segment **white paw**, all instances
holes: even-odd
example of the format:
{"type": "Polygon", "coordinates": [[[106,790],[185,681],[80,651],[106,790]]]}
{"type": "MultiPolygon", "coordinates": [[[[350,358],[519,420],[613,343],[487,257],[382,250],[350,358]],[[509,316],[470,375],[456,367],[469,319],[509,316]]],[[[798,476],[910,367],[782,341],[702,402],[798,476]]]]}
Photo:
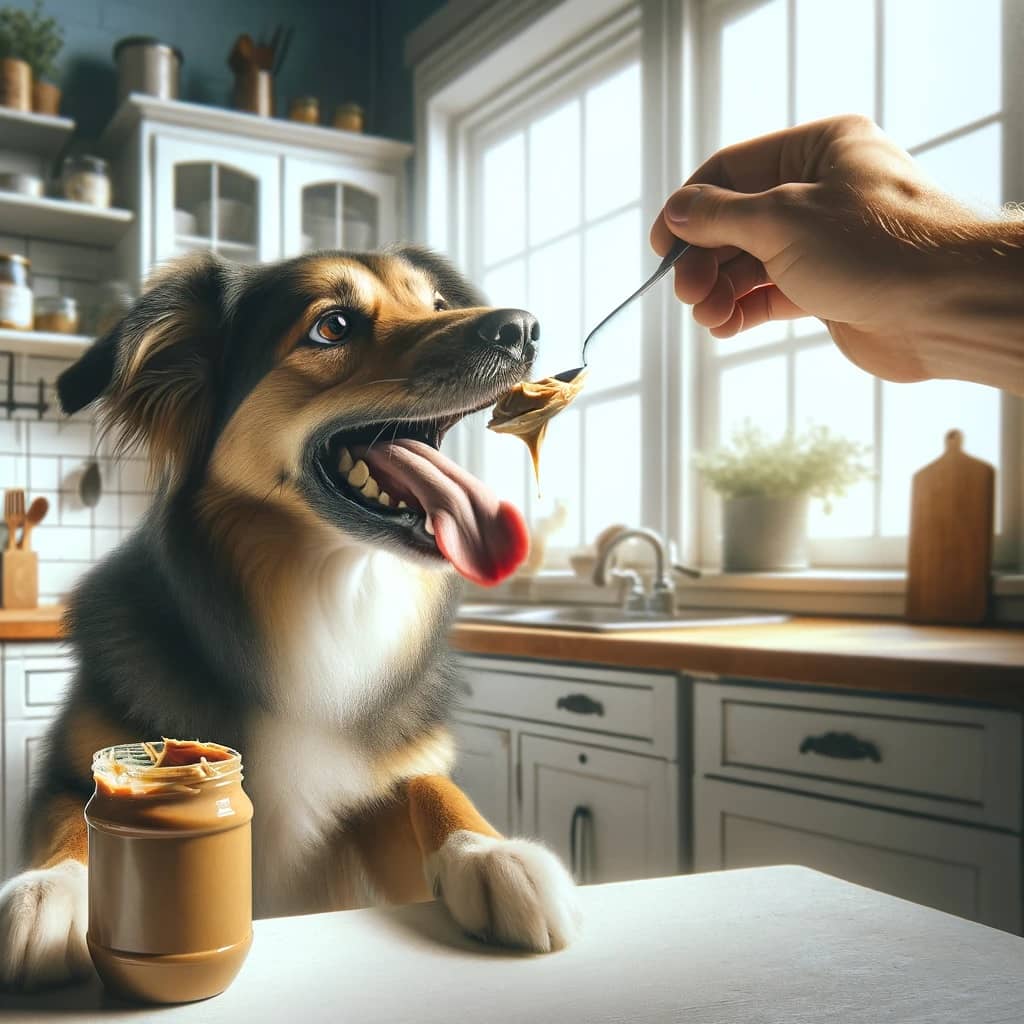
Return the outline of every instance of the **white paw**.
{"type": "Polygon", "coordinates": [[[468,932],[484,940],[538,952],[548,952],[562,948],[570,943],[578,931],[579,921],[574,883],[559,859],[545,847],[530,840],[495,838],[462,830],[452,833],[441,848],[426,860],[427,878],[435,893],[443,899],[456,922],[468,932]]]}
{"type": "Polygon", "coordinates": [[[51,868],[27,871],[8,880],[0,890],[0,987],[29,990],[64,984],[87,975],[92,967],[86,943],[87,913],[87,870],[81,863],[68,859],[51,868]]]}

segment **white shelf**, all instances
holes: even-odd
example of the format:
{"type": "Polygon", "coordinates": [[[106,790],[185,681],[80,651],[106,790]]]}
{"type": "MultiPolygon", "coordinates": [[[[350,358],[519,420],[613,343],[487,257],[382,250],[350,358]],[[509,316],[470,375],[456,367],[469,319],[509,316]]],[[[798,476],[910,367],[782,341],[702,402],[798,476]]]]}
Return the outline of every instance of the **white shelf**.
{"type": "Polygon", "coordinates": [[[245,243],[223,239],[218,239],[215,246],[212,239],[208,237],[193,235],[177,234],[175,238],[175,243],[179,248],[189,251],[214,251],[220,254],[231,256],[246,256],[255,257],[257,250],[257,245],[250,243],[245,243]]]}
{"type": "Polygon", "coordinates": [[[10,352],[60,358],[77,358],[91,345],[94,339],[88,336],[35,331],[25,331],[0,329],[0,352],[10,352]]]}
{"type": "Polygon", "coordinates": [[[51,159],[58,155],[68,142],[75,128],[75,121],[66,118],[18,111],[0,106],[0,149],[32,154],[45,159],[51,159]]]}
{"type": "Polygon", "coordinates": [[[134,216],[130,211],[117,208],[101,208],[68,200],[32,197],[18,193],[0,192],[0,220],[5,234],[23,235],[63,242],[71,242],[97,246],[112,246],[122,237],[134,220],[134,216]]]}

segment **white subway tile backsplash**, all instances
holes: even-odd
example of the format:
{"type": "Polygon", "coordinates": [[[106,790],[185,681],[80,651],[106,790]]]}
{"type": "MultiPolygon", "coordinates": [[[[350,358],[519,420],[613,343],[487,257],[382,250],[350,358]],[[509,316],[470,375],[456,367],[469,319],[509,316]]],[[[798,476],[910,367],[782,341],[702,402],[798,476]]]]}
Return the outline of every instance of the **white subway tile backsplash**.
{"type": "Polygon", "coordinates": [[[0,453],[10,453],[19,454],[25,451],[25,425],[15,420],[0,421],[0,453]]]}
{"type": "Polygon", "coordinates": [[[121,543],[121,532],[118,528],[95,527],[92,531],[93,545],[92,557],[96,560],[101,559],[121,543]]]}
{"type": "Polygon", "coordinates": [[[27,470],[25,458],[20,455],[2,454],[0,458],[0,480],[5,488],[25,488],[27,484],[27,470]]]}
{"type": "Polygon", "coordinates": [[[61,491],[59,499],[59,521],[61,526],[93,527],[92,509],[83,505],[77,491],[61,491]]]}
{"type": "Polygon", "coordinates": [[[151,502],[151,495],[131,494],[121,493],[120,498],[121,527],[134,527],[148,509],[151,502]]]}
{"type": "Polygon", "coordinates": [[[68,527],[50,524],[50,520],[46,520],[32,532],[31,545],[39,554],[40,560],[55,561],[90,561],[93,556],[92,530],[82,527],[68,527]]]}
{"type": "Polygon", "coordinates": [[[93,247],[35,239],[30,239],[28,243],[28,255],[32,262],[34,278],[44,275],[62,278],[72,278],[93,281],[101,280],[110,276],[111,268],[111,259],[107,251],[93,247]]]}
{"type": "Polygon", "coordinates": [[[120,512],[120,498],[118,492],[108,489],[105,484],[104,489],[98,502],[93,509],[93,522],[94,528],[116,528],[121,525],[120,512]]]}
{"type": "Polygon", "coordinates": [[[33,456],[28,461],[28,480],[27,485],[31,491],[44,491],[57,492],[60,488],[60,476],[59,469],[60,461],[57,457],[49,456],[33,456]]]}
{"type": "Polygon", "coordinates": [[[41,561],[39,565],[39,585],[40,597],[52,600],[59,600],[65,598],[78,579],[89,569],[92,563],[88,561],[41,561]]]}
{"type": "Polygon", "coordinates": [[[29,453],[33,455],[58,455],[87,457],[92,452],[93,442],[93,428],[91,422],[62,422],[54,424],[43,422],[38,425],[38,429],[32,430],[29,435],[29,453]]]}
{"type": "Polygon", "coordinates": [[[133,459],[127,459],[120,464],[120,489],[122,493],[141,494],[149,494],[151,489],[148,483],[148,464],[145,460],[133,459]]]}

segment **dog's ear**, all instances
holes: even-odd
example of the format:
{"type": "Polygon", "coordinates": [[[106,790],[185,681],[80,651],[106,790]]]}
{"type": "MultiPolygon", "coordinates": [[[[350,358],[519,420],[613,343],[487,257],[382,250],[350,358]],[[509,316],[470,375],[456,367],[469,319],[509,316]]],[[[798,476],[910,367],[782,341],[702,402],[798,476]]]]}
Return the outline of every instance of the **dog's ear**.
{"type": "Polygon", "coordinates": [[[434,279],[437,290],[452,308],[462,308],[486,306],[487,302],[483,294],[460,273],[447,258],[424,246],[408,244],[396,248],[393,252],[414,266],[423,270],[434,279]]]}
{"type": "Polygon", "coordinates": [[[148,289],[120,321],[57,379],[57,392],[64,412],[71,414],[102,398],[102,430],[114,432],[118,453],[146,444],[154,476],[180,474],[207,438],[213,416],[215,372],[221,358],[227,312],[225,297],[231,293],[231,267],[211,254],[198,254],[169,263],[150,279],[148,289]]]}

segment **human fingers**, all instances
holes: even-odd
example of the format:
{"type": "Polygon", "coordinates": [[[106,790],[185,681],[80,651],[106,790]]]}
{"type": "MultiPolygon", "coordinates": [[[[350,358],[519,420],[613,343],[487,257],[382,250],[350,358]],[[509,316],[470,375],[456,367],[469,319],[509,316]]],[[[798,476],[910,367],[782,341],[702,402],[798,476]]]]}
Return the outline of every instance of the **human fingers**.
{"type": "Polygon", "coordinates": [[[707,297],[715,284],[719,271],[719,261],[714,251],[692,246],[677,262],[674,269],[674,287],[677,298],[684,303],[693,304],[699,303],[707,297]]]}
{"type": "Polygon", "coordinates": [[[716,338],[723,339],[731,337],[743,330],[749,329],[770,321],[793,319],[809,315],[790,300],[773,284],[756,289],[735,302],[735,310],[730,319],[717,328],[712,328],[710,333],[716,338]]]}

